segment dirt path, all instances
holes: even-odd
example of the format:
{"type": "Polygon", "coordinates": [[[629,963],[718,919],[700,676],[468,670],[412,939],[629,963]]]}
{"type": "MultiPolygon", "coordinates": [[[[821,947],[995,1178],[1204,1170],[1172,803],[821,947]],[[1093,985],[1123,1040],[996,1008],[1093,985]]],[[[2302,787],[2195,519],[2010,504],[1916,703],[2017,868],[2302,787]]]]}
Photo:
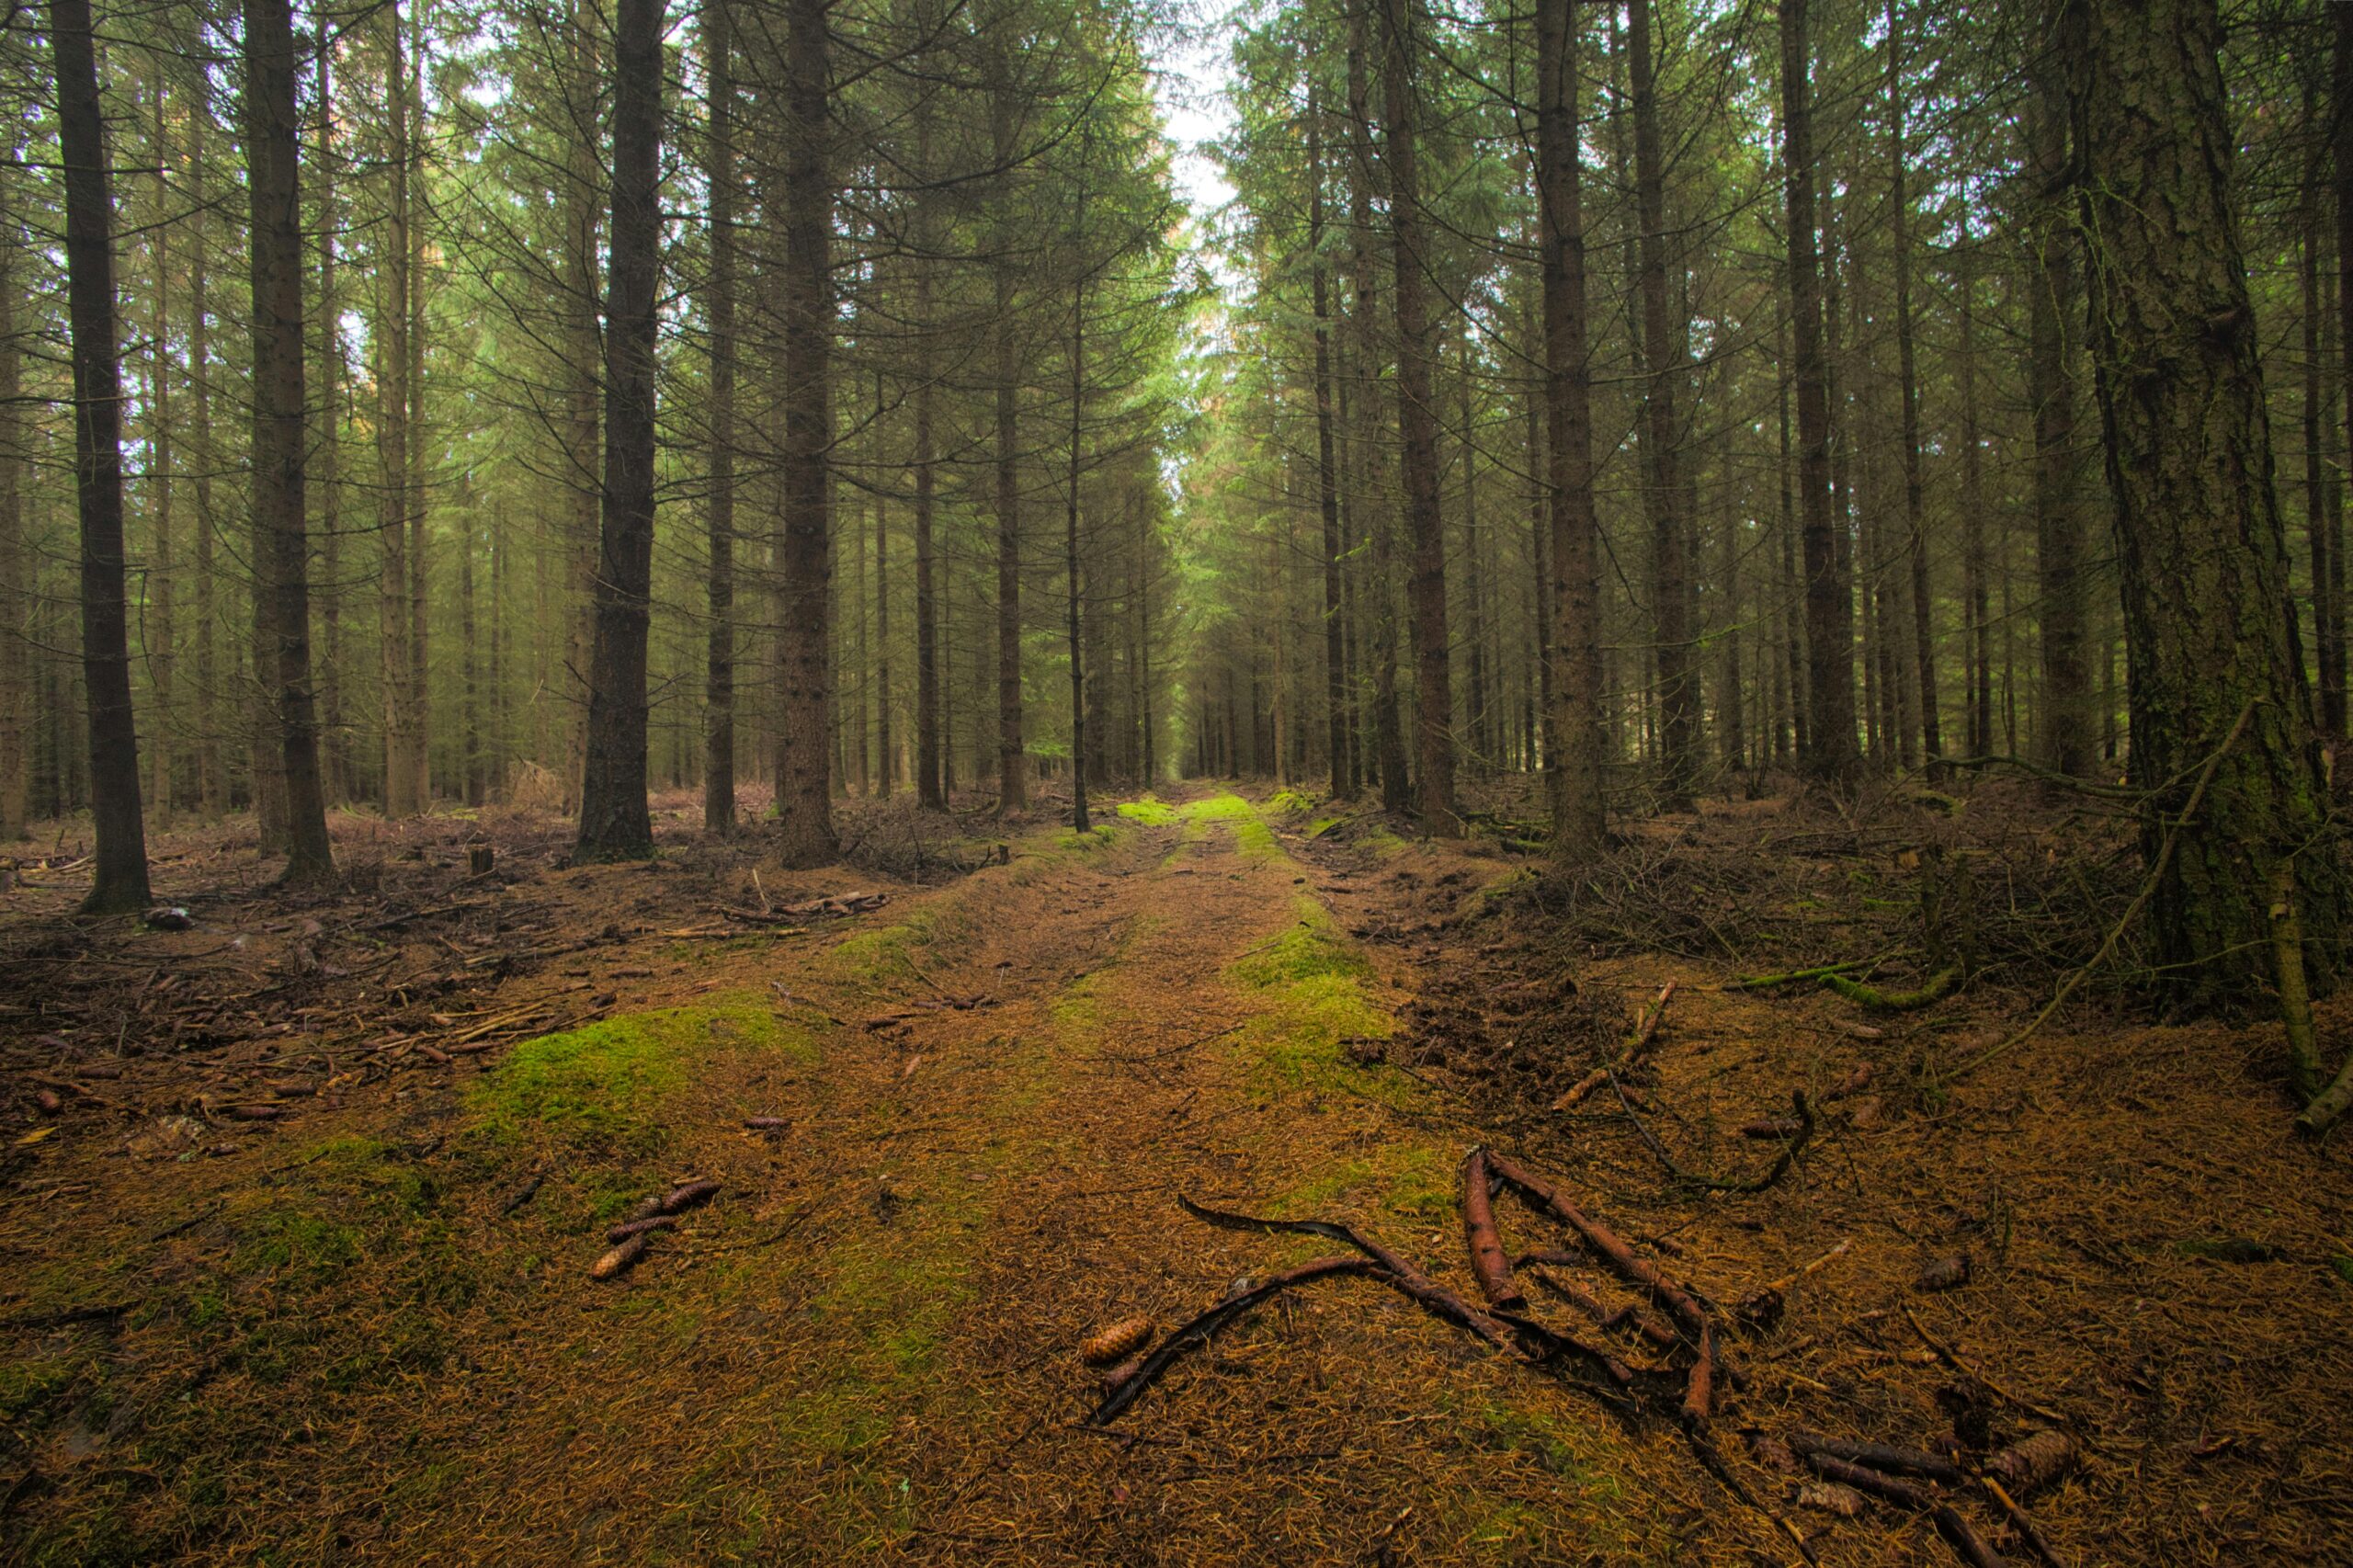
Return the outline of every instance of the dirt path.
{"type": "Polygon", "coordinates": [[[1454,1270],[1454,1166],[1468,1141],[1406,1072],[1349,1064],[1341,1042],[1391,1031],[1390,994],[1249,803],[1231,795],[1127,814],[1095,840],[1041,835],[1006,865],[868,918],[848,937],[676,949],[641,1011],[527,1045],[451,1094],[398,1092],[387,1107],[290,1127],[232,1161],[179,1163],[169,1178],[11,1210],[5,1238],[19,1266],[9,1321],[37,1326],[4,1390],[10,1412],[47,1411],[9,1519],[11,1549],[28,1561],[773,1562],[1539,1562],[1598,1551],[1618,1561],[1665,1551],[1699,1517],[1697,1485],[1661,1493],[1629,1468],[1688,1470],[1671,1436],[1630,1437],[1575,1392],[1529,1376],[1363,1281],[1332,1281],[1256,1317],[1169,1375],[1108,1435],[1083,1425],[1097,1388],[1073,1348],[1090,1329],[1134,1311],[1176,1322],[1216,1300],[1231,1280],[1324,1247],[1204,1228],[1176,1208],[1180,1191],[1273,1211],[1347,1218],[1434,1267],[1454,1270]],[[620,1282],[589,1281],[604,1228],[644,1195],[693,1174],[725,1183],[620,1282]]]}

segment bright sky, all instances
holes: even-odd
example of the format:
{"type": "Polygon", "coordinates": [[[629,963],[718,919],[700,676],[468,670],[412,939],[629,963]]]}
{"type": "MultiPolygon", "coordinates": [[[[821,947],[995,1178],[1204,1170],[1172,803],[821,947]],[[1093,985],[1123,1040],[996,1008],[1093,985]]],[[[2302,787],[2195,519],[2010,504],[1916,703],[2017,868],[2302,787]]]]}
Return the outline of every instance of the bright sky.
{"type": "Polygon", "coordinates": [[[1188,201],[1200,221],[1233,196],[1205,144],[1227,133],[1233,120],[1225,92],[1231,67],[1223,19],[1231,11],[1225,0],[1192,0],[1182,33],[1164,37],[1156,56],[1159,98],[1175,150],[1174,175],[1178,192],[1188,201]]]}

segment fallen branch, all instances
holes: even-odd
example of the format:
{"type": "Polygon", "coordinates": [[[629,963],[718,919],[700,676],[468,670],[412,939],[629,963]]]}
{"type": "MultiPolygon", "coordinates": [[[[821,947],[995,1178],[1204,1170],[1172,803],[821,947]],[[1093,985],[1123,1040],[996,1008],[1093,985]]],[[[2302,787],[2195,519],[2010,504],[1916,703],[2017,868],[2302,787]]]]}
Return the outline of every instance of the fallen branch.
{"type": "Polygon", "coordinates": [[[1913,1476],[1951,1485],[1964,1484],[1969,1477],[1957,1466],[1935,1454],[1882,1444],[1839,1439],[1801,1429],[1788,1434],[1786,1440],[1793,1451],[1803,1457],[1819,1452],[1847,1462],[1864,1465],[1884,1473],[1913,1476]]]}
{"type": "Polygon", "coordinates": [[[1487,1164],[1502,1178],[1546,1208],[1631,1282],[1638,1284],[1674,1315],[1694,1343],[1699,1358],[1688,1375],[1684,1414],[1688,1424],[1704,1422],[1711,1412],[1717,1353],[1711,1319],[1699,1302],[1605,1226],[1586,1214],[1552,1187],[1506,1157],[1490,1153],[1487,1164]]]}
{"type": "Polygon", "coordinates": [[[1573,1255],[1559,1249],[1547,1249],[1521,1256],[1515,1267],[1527,1270],[1545,1289],[1585,1313],[1605,1331],[1629,1328],[1659,1348],[1671,1349],[1682,1344],[1674,1329],[1631,1304],[1614,1311],[1574,1283],[1552,1274],[1549,1266],[1572,1264],[1578,1261],[1573,1255]]]}
{"type": "Polygon", "coordinates": [[[1372,1273],[1375,1266],[1366,1258],[1356,1255],[1320,1257],[1279,1271],[1248,1290],[1228,1298],[1176,1329],[1142,1363],[1135,1371],[1107,1394],[1088,1419],[1091,1426],[1102,1426],[1116,1419],[1173,1363],[1195,1346],[1206,1343],[1214,1333],[1271,1296],[1291,1287],[1335,1275],[1372,1273]]]}
{"type": "Polygon", "coordinates": [[[1338,1242],[1370,1258],[1392,1277],[1398,1289],[1439,1317],[1454,1323],[1508,1353],[1519,1353],[1509,1325],[1435,1283],[1406,1259],[1340,1223],[1319,1221],[1290,1221],[1256,1217],[1210,1209],[1180,1195],[1179,1205],[1195,1218],[1222,1228],[1272,1233],[1307,1234],[1338,1242]]]}
{"type": "Polygon", "coordinates": [[[789,927],[779,931],[780,935],[796,934],[804,929],[798,925],[798,917],[788,912],[761,912],[721,904],[718,911],[722,916],[740,923],[768,927],[789,927]]]}
{"type": "Polygon", "coordinates": [[[1799,1125],[1772,1164],[1758,1176],[1739,1182],[1684,1169],[1671,1155],[1636,1111],[1613,1073],[1608,1079],[1623,1110],[1646,1145],[1676,1181],[1706,1190],[1735,1195],[1753,1195],[1768,1189],[1779,1181],[1810,1142],[1815,1127],[1813,1112],[1802,1089],[1791,1093],[1799,1125]]]}
{"type": "Polygon", "coordinates": [[[1461,1171],[1461,1210],[1473,1275],[1489,1302],[1499,1309],[1518,1312],[1526,1310],[1527,1299],[1514,1280],[1511,1264],[1501,1244],[1492,1208],[1491,1178],[1483,1150],[1474,1148],[1466,1157],[1461,1171]]]}
{"type": "Polygon", "coordinates": [[[1904,992],[1885,991],[1837,973],[1823,977],[1823,986],[1874,1013],[1899,1013],[1921,1010],[1951,994],[1959,985],[1962,971],[1957,963],[1936,972],[1919,989],[1904,992]]]}
{"type": "Polygon", "coordinates": [[[1903,1308],[1905,1317],[1925,1346],[1953,1369],[2006,1403],[2061,1427],[2072,1426],[2074,1423],[2063,1414],[2023,1398],[1978,1370],[1966,1361],[1951,1346],[1933,1336],[1908,1304],[1903,1308]]]}
{"type": "Polygon", "coordinates": [[[1958,1555],[1973,1568],[2002,1568],[2002,1561],[1956,1510],[1918,1487],[1864,1465],[1847,1461],[1818,1449],[1805,1456],[1809,1463],[1824,1477],[1886,1501],[1927,1514],[1958,1555]]]}
{"type": "Polygon", "coordinates": [[[1980,1478],[1984,1490],[2002,1510],[2016,1534],[2048,1568],[2063,1568],[2061,1559],[2031,1518],[1995,1479],[1988,1476],[1980,1478]]]}
{"type": "Polygon", "coordinates": [[[1726,983],[1722,989],[1730,991],[1767,989],[1810,981],[1819,982],[1834,976],[1846,974],[1858,970],[1866,970],[1882,962],[1889,954],[1870,959],[1857,960],[1771,974],[1740,976],[1726,983]]]}
{"type": "Polygon", "coordinates": [[[1553,1101],[1551,1109],[1557,1111],[1573,1108],[1608,1080],[1613,1069],[1621,1069],[1636,1063],[1653,1046],[1667,1006],[1677,986],[1672,979],[1664,985],[1628,1041],[1612,1063],[1594,1069],[1553,1101]]]}

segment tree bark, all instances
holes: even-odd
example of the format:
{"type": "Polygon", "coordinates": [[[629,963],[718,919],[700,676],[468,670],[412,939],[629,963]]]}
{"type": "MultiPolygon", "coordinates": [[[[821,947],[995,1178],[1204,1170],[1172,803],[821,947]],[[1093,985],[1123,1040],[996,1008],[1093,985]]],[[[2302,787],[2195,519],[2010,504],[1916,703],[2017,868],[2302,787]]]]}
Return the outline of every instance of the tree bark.
{"type": "Polygon", "coordinates": [[[1426,834],[1452,837],[1461,829],[1455,813],[1451,666],[1433,392],[1434,335],[1427,316],[1426,219],[1420,209],[1416,0],[1381,0],[1383,25],[1383,153],[1389,183],[1389,218],[1393,254],[1392,311],[1400,340],[1397,387],[1401,474],[1409,553],[1408,602],[1416,697],[1415,816],[1426,834]]]}
{"type": "Polygon", "coordinates": [[[1604,766],[1607,756],[1599,636],[1600,572],[1599,538],[1594,501],[1588,324],[1579,143],[1581,136],[1575,9],[1570,5],[1542,5],[1536,11],[1538,59],[1538,191],[1544,345],[1545,480],[1550,501],[1551,642],[1545,651],[1552,706],[1548,718],[1548,775],[1554,859],[1566,867],[1588,863],[1608,846],[1604,766]]]}
{"type": "Polygon", "coordinates": [[[576,861],[645,858],[654,853],[648,799],[647,672],[651,562],[654,529],[655,364],[660,238],[659,164],[663,81],[663,0],[618,0],[615,28],[610,250],[606,343],[606,452],[585,755],[576,861]]]}
{"type": "Polygon", "coordinates": [[[296,81],[299,67],[289,0],[244,0],[244,137],[249,173],[254,358],[253,504],[263,610],[257,619],[266,633],[266,706],[283,796],[286,866],[282,880],[294,885],[333,882],[335,871],[324,815],[310,658],[310,615],[305,488],[307,448],[303,330],[303,267],[296,81]]]}
{"type": "Polygon", "coordinates": [[[329,48],[316,51],[315,108],[318,114],[318,288],[320,376],[316,399],[318,424],[312,437],[316,483],[309,487],[317,498],[322,578],[315,595],[323,642],[317,676],[323,797],[331,805],[348,800],[351,787],[343,699],[341,444],[343,439],[345,368],[336,252],[339,220],[334,187],[335,115],[329,48]]]}
{"type": "Polygon", "coordinates": [[[384,87],[389,108],[391,194],[388,230],[379,272],[377,320],[380,587],[381,696],[383,710],[385,812],[390,817],[414,816],[426,808],[417,790],[416,755],[423,744],[421,722],[413,702],[409,544],[412,471],[410,418],[413,312],[410,109],[404,57],[405,29],[399,0],[386,6],[387,49],[384,87]]]}
{"type": "MultiPolygon", "coordinates": [[[[943,785],[940,653],[935,585],[935,373],[932,348],[932,278],[937,262],[932,251],[928,192],[916,193],[910,236],[914,257],[914,296],[911,327],[915,338],[913,449],[916,672],[915,753],[918,807],[943,812],[947,804],[943,785]]],[[[916,108],[916,170],[930,169],[931,136],[927,99],[916,108]]]]}
{"type": "Polygon", "coordinates": [[[594,639],[602,499],[600,399],[604,345],[600,326],[601,293],[599,271],[600,183],[597,19],[600,0],[572,0],[569,30],[572,55],[566,90],[565,119],[558,132],[569,153],[564,180],[563,338],[566,376],[563,419],[571,500],[563,531],[568,559],[564,687],[571,705],[563,765],[568,802],[576,810],[585,769],[590,668],[594,639]]]}
{"type": "MultiPolygon", "coordinates": [[[[2332,6],[2335,28],[2330,97],[2337,276],[2336,325],[2342,373],[2339,381],[2347,442],[2340,454],[2353,467],[2353,322],[2346,318],[2353,307],[2353,6],[2332,6]]],[[[2320,679],[2332,739],[2345,739],[2348,722],[2347,702],[2345,544],[2341,506],[2329,516],[2330,555],[2327,608],[2320,679]]]]}
{"type": "Polygon", "coordinates": [[[122,404],[111,220],[113,209],[89,0],[50,0],[50,30],[58,95],[59,147],[63,171],[83,632],[82,641],[96,859],[93,887],[81,907],[85,914],[121,914],[145,908],[150,897],[141,801],[141,776],[131,687],[126,607],[124,518],[120,432],[122,404]]]}
{"type": "Polygon", "coordinates": [[[830,805],[828,627],[832,415],[830,350],[832,308],[831,246],[835,198],[831,172],[831,97],[828,0],[790,0],[784,12],[786,144],[782,186],[782,353],[785,387],[779,551],[784,604],[780,640],[779,724],[775,771],[780,858],[787,866],[811,866],[832,860],[837,848],[830,805]]]}
{"type": "Polygon", "coordinates": [[[1779,17],[1790,307],[1794,339],[1793,369],[1799,432],[1798,472],[1802,539],[1808,661],[1806,743],[1800,770],[1809,785],[1835,790],[1850,789],[1861,772],[1855,732],[1852,589],[1848,574],[1842,565],[1830,494],[1830,413],[1816,232],[1810,66],[1811,51],[1807,0],[1782,0],[1779,17]]]}
{"type": "MultiPolygon", "coordinates": [[[[1074,289],[1070,344],[1070,398],[1065,487],[1065,548],[1066,623],[1073,734],[1069,759],[1073,784],[1073,826],[1079,835],[1090,833],[1087,755],[1087,686],[1082,633],[1083,584],[1080,553],[1080,498],[1083,421],[1085,403],[1086,277],[1082,273],[1074,289]]],[[[1078,256],[1086,239],[1085,170],[1080,171],[1081,195],[1075,208],[1074,254],[1078,256]]]]}
{"type": "Polygon", "coordinates": [[[2234,214],[2234,157],[2219,60],[2223,36],[2214,0],[2081,0],[2063,10],[2060,31],[2068,106],[2078,147],[2092,348],[2120,547],[2129,660],[2132,779],[2154,796],[2143,843],[2158,878],[2150,906],[2155,963],[2170,989],[2192,1006],[2255,1001],[2269,994],[2271,879],[2279,859],[2293,858],[2297,905],[2317,992],[2338,969],[2347,894],[2335,857],[2323,851],[2327,816],[2322,766],[2291,603],[2256,337],[2234,214]],[[2201,812],[2181,825],[2172,855],[2162,849],[2189,775],[2222,747],[2242,712],[2253,713],[2245,741],[2213,766],[2201,812]]]}
{"type": "MultiPolygon", "coordinates": [[[[1412,806],[1410,781],[1399,709],[1393,557],[1395,509],[1382,494],[1378,443],[1369,436],[1362,441],[1364,494],[1372,500],[1369,527],[1373,558],[1369,608],[1374,642],[1374,742],[1384,810],[1401,815],[1412,806]]],[[[1350,186],[1355,306],[1350,318],[1358,346],[1358,374],[1368,388],[1379,381],[1371,207],[1377,166],[1372,151],[1367,12],[1383,0],[1355,0],[1348,7],[1347,87],[1351,151],[1350,186]]],[[[1370,426],[1377,419],[1370,394],[1357,398],[1358,419],[1370,426]]]]}
{"type": "Polygon", "coordinates": [[[1963,518],[1964,609],[1966,617],[1969,719],[1967,746],[1971,756],[1984,756],[1993,752],[1993,665],[1991,653],[1990,577],[1984,516],[1984,449],[1977,389],[1975,239],[1965,235],[1958,248],[1960,264],[1954,285],[1960,296],[1959,382],[1961,409],[1961,505],[1963,518]]]}
{"type": "Polygon", "coordinates": [[[709,101],[705,152],[710,249],[707,312],[710,335],[709,462],[706,687],[703,820],[706,833],[732,835],[736,826],[734,561],[736,332],[736,178],[734,140],[737,108],[733,57],[732,0],[704,0],[701,11],[709,101]]]}
{"type": "Polygon", "coordinates": [[[189,374],[191,421],[188,461],[196,472],[193,489],[196,531],[194,545],[196,675],[195,712],[199,808],[208,821],[218,820],[228,805],[228,781],[222,759],[216,711],[218,683],[216,632],[219,580],[212,477],[218,456],[212,437],[208,231],[210,202],[206,179],[205,132],[211,116],[208,92],[199,85],[190,120],[188,202],[190,213],[189,374]]]}
{"type": "Polygon", "coordinates": [[[32,742],[33,719],[27,654],[31,631],[24,501],[26,423],[22,415],[23,352],[17,312],[26,236],[10,191],[0,190],[0,843],[13,843],[27,836],[28,758],[32,742]]]}
{"type": "Polygon", "coordinates": [[[1324,613],[1330,791],[1335,801],[1353,799],[1354,790],[1349,769],[1342,551],[1335,432],[1335,407],[1331,361],[1329,287],[1324,256],[1324,164],[1321,109],[1311,72],[1306,112],[1309,245],[1313,344],[1313,371],[1317,447],[1317,498],[1322,534],[1324,613]]]}
{"type": "Polygon", "coordinates": [[[1902,22],[1899,0],[1887,0],[1891,224],[1899,368],[1903,469],[1919,730],[1931,783],[1941,783],[1948,775],[1944,762],[1921,451],[1920,381],[1917,368],[1912,285],[1912,243],[1902,22]]]}
{"type": "Polygon", "coordinates": [[[1028,805],[1028,765],[1023,727],[1020,584],[1021,527],[1018,437],[1019,355],[1015,322],[1017,222],[1014,213],[1015,107],[1010,59],[1002,46],[992,55],[989,88],[993,156],[997,173],[995,192],[999,211],[995,234],[996,252],[991,267],[994,296],[994,469],[996,552],[997,737],[1000,815],[1020,813],[1028,805]]]}
{"type": "MultiPolygon", "coordinates": [[[[171,159],[167,102],[162,72],[154,80],[153,154],[155,158],[151,333],[146,407],[153,527],[147,588],[145,646],[154,718],[148,760],[152,781],[145,803],[159,829],[170,822],[174,805],[173,710],[176,667],[174,517],[176,492],[172,383],[174,367],[169,350],[171,261],[169,212],[172,201],[165,172],[171,159]]],[[[14,288],[14,278],[0,276],[0,295],[14,288]]],[[[14,244],[14,236],[0,236],[0,244],[14,244]]]]}
{"type": "Polygon", "coordinates": [[[2065,210],[2068,172],[2066,86],[2053,40],[2029,55],[2029,100],[2026,120],[2030,180],[2029,244],[2030,247],[2029,400],[2032,410],[2042,687],[2038,733],[2043,764],[2068,777],[2087,776],[2097,758],[2086,645],[2088,608],[2081,463],[2077,445],[2075,382],[2065,326],[2077,307],[2073,247],[2065,210]]]}
{"type": "Polygon", "coordinates": [[[1699,688],[1691,670],[1689,608],[1691,569],[1685,547],[1690,523],[1681,508],[1685,499],[1674,388],[1684,369],[1680,335],[1672,325],[1665,251],[1665,156],[1658,110],[1649,0],[1630,0],[1627,36],[1635,148],[1640,347],[1644,388],[1641,450],[1661,743],[1660,805],[1666,811],[1688,810],[1696,790],[1699,688]]]}

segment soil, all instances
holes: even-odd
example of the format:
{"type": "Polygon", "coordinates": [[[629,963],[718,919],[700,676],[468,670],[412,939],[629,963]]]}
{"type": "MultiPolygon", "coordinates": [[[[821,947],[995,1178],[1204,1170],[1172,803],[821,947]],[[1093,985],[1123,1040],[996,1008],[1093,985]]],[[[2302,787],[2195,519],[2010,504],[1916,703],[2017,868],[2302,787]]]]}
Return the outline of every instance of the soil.
{"type": "MultiPolygon", "coordinates": [[[[2341,1147],[2289,1136],[2277,1027],[2148,1022],[2105,988],[1981,1070],[1953,1069],[2032,1016],[2129,866],[2053,850],[2079,832],[2052,812],[1912,810],[1820,820],[1781,801],[1724,803],[1646,826],[1606,871],[1563,884],[1516,853],[1508,800],[1465,842],[1422,843],[1366,811],[1200,789],[1129,803],[1097,833],[857,807],[852,865],[782,874],[754,835],[710,843],[665,799],[654,863],[564,869],[563,823],[526,810],[335,825],[349,890],[313,899],[269,888],[247,825],[163,835],[155,880],[188,930],[75,922],[72,829],[0,909],[0,1560],[28,1562],[1607,1563],[1953,1561],[1927,1516],[1803,1487],[1788,1446],[1809,1431],[1960,1455],[2060,1428],[2080,1461],[2022,1502],[2065,1563],[2328,1561],[2353,1527],[2353,1185],[2341,1147]],[[1618,1277],[1588,1258],[1523,1270],[1534,1316],[1635,1366],[1631,1391],[1499,1350],[1361,1274],[1303,1284],[1244,1314],[1101,1426],[1085,1338],[1135,1313],[1167,1331],[1270,1270],[1336,1249],[1327,1239],[1211,1228],[1177,1203],[1347,1224],[1471,1300],[1457,1170],[1481,1144],[1547,1175],[1717,1313],[1737,1382],[1696,1431],[1675,1416],[1685,1351],[1594,1326],[1539,1278],[1632,1306],[1618,1277]],[[1948,943],[1969,951],[1971,983],[1926,1011],[1877,1017],[1810,985],[1736,989],[1738,974],[1890,953],[1873,981],[1911,985],[1948,943]],[[612,1278],[591,1278],[612,1226],[695,1177],[719,1183],[612,1278]],[[1814,1127],[1778,1180],[1746,1194],[1790,1140],[1742,1136],[1796,1093],[1814,1127]],[[1635,1018],[1670,980],[1677,986],[1649,1055],[1620,1062],[1635,1018]],[[1814,1262],[1762,1323],[1735,1326],[1734,1303],[1814,1262]],[[1622,1069],[1571,1111],[1552,1103],[1600,1064],[1622,1069]],[[1934,921],[1893,892],[1944,887],[1934,921]]],[[[1572,1240],[1528,1205],[1495,1199],[1513,1256],[1572,1240]]],[[[1951,1497],[1999,1551],[2029,1551],[1973,1486],[1951,1497]]],[[[2325,1043],[2353,1020],[2325,1002],[2325,1043]]]]}

